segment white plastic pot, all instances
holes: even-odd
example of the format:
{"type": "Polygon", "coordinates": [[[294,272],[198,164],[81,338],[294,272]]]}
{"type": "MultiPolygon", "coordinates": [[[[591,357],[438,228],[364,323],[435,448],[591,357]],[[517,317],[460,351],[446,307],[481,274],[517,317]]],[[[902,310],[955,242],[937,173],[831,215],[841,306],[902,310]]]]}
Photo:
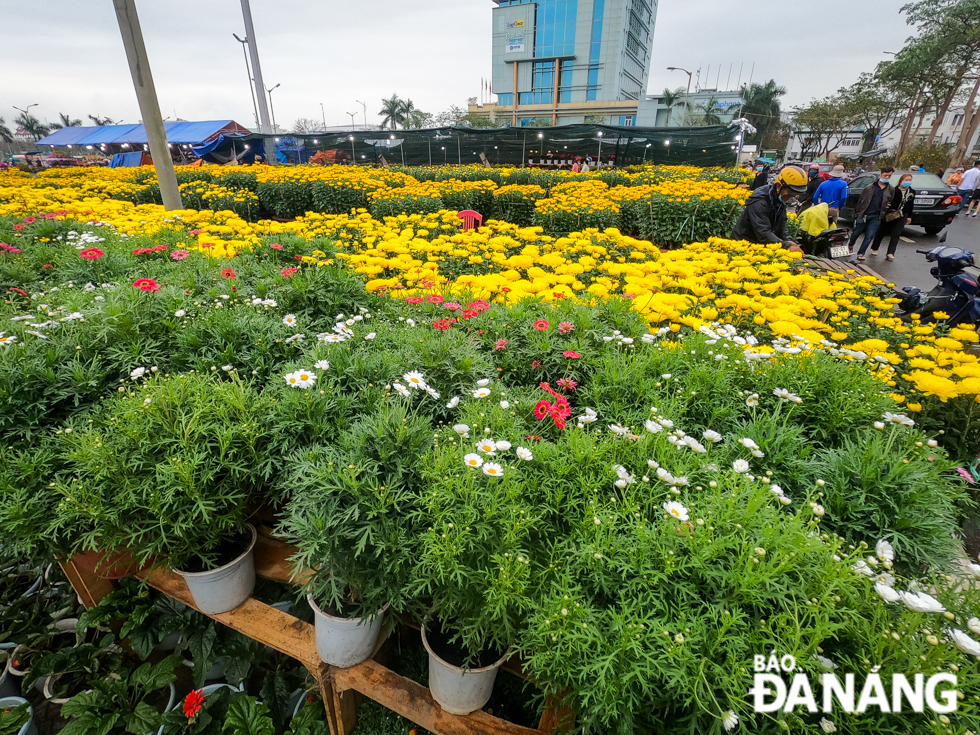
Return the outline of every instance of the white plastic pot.
{"type": "Polygon", "coordinates": [[[251,596],[255,582],[254,560],[253,552],[257,537],[255,529],[252,525],[248,524],[251,540],[246,550],[236,559],[217,569],[198,573],[186,572],[175,569],[173,571],[184,578],[196,605],[203,613],[211,615],[230,611],[238,607],[251,596]]]}
{"type": "Polygon", "coordinates": [[[422,630],[422,640],[429,657],[429,670],[428,679],[430,692],[434,700],[448,713],[459,715],[466,715],[483,708],[490,699],[497,673],[508,657],[509,650],[494,664],[479,669],[463,670],[444,661],[434,653],[427,640],[425,626],[422,630]]]}
{"type": "Polygon", "coordinates": [[[316,646],[318,654],[325,663],[342,668],[350,668],[366,661],[372,654],[382,627],[387,604],[371,618],[342,618],[329,615],[323,612],[313,600],[312,595],[308,595],[307,600],[314,613],[316,646]]]}
{"type": "MultiPolygon", "coordinates": [[[[2,672],[0,672],[0,697],[10,697],[19,695],[19,687],[17,682],[9,673],[7,666],[4,666],[2,672]]],[[[16,644],[14,643],[0,643],[0,650],[5,650],[12,654],[16,644]]]]}
{"type": "MultiPolygon", "coordinates": [[[[18,731],[17,735],[37,735],[37,730],[33,722],[33,711],[30,705],[28,707],[29,718],[27,723],[18,731]]],[[[10,697],[4,697],[0,698],[0,707],[15,707],[24,703],[28,700],[15,696],[10,697]]]]}
{"type": "MultiPolygon", "coordinates": [[[[216,663],[206,672],[204,679],[206,681],[213,681],[224,677],[225,673],[225,668],[221,663],[216,663]]],[[[194,665],[193,661],[186,659],[183,660],[183,665],[193,670],[194,665]]]]}

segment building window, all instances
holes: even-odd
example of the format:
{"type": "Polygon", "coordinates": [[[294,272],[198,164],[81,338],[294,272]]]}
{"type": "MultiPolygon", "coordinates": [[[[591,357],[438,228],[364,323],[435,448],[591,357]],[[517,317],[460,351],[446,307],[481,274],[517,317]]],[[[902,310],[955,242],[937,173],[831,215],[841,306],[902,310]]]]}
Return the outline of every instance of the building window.
{"type": "MultiPolygon", "coordinates": [[[[555,75],[556,61],[548,61],[546,62],[535,62],[533,65],[531,102],[528,104],[551,104],[553,101],[555,82],[555,75]]],[[[522,104],[524,104],[524,93],[522,93],[522,104]]]]}
{"type": "Polygon", "coordinates": [[[535,57],[561,56],[574,54],[576,21],[578,0],[537,0],[535,40],[535,57]]]}
{"type": "Polygon", "coordinates": [[[561,64],[559,87],[559,102],[564,103],[571,103],[571,92],[573,73],[573,68],[574,64],[573,60],[563,60],[561,64]]]}
{"type": "Polygon", "coordinates": [[[619,126],[634,126],[635,122],[635,116],[631,115],[626,116],[619,116],[619,126]]]}
{"type": "Polygon", "coordinates": [[[601,43],[603,23],[604,6],[605,0],[595,0],[593,16],[590,50],[590,62],[588,74],[587,101],[596,101],[599,83],[598,79],[599,63],[601,55],[601,43]]]}
{"type": "Polygon", "coordinates": [[[519,105],[528,105],[533,104],[533,92],[520,92],[519,95],[519,105]]]}
{"type": "Polygon", "coordinates": [[[498,105],[503,106],[512,107],[514,103],[514,97],[513,93],[509,93],[505,94],[498,94],[498,105]]]}
{"type": "Polygon", "coordinates": [[[964,118],[964,114],[955,114],[953,118],[952,125],[953,127],[957,127],[963,124],[964,118]]]}

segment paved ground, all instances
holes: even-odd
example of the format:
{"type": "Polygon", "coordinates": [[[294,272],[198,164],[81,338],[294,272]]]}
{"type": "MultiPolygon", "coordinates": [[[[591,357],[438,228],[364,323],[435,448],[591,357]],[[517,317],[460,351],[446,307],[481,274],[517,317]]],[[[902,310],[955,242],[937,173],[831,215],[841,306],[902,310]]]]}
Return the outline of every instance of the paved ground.
{"type": "MultiPolygon", "coordinates": [[[[890,263],[885,259],[887,243],[883,243],[879,256],[871,256],[869,249],[865,264],[890,282],[894,282],[897,287],[914,286],[926,291],[930,290],[936,282],[929,272],[932,265],[925,260],[925,256],[914,252],[918,249],[930,249],[938,245],[941,236],[927,236],[920,227],[906,227],[896,253],[896,260],[890,263]]],[[[947,235],[946,244],[974,251],[980,263],[980,216],[970,219],[961,214],[944,231],[947,235]]],[[[856,250],[860,243],[856,243],[856,250]]]]}

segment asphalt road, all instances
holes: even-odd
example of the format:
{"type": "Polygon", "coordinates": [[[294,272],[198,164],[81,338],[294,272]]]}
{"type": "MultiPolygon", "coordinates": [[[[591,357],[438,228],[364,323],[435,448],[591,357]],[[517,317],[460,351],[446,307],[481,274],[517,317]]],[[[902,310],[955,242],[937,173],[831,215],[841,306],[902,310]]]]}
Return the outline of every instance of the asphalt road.
{"type": "MultiPolygon", "coordinates": [[[[880,274],[888,283],[895,283],[896,287],[913,286],[926,291],[931,290],[937,282],[930,274],[931,264],[927,262],[924,255],[916,253],[917,249],[930,249],[938,245],[942,234],[947,234],[946,245],[958,247],[974,251],[980,260],[980,216],[973,219],[960,214],[939,236],[927,236],[921,228],[913,226],[906,227],[898,246],[895,261],[891,262],[886,261],[887,240],[882,245],[879,255],[872,256],[869,248],[864,264],[880,274]]],[[[855,252],[860,243],[855,243],[855,252]]]]}

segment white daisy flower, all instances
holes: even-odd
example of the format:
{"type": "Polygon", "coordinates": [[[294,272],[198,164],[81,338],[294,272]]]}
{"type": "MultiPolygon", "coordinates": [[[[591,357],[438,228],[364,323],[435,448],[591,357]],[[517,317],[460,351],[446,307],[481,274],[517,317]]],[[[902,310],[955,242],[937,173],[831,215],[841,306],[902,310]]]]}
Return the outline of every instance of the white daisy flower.
{"type": "Polygon", "coordinates": [[[481,379],[477,381],[477,385],[480,387],[485,387],[489,385],[490,381],[489,379],[481,379]]]}
{"type": "Polygon", "coordinates": [[[687,521],[689,517],[687,508],[677,501],[668,501],[663,504],[664,510],[673,517],[681,521],[687,521]]]}
{"type": "Polygon", "coordinates": [[[419,371],[411,371],[403,375],[403,378],[410,387],[423,390],[427,387],[424,377],[419,371]]]}
{"type": "Polygon", "coordinates": [[[16,335],[4,336],[4,333],[0,333],[0,346],[8,346],[15,343],[17,339],[16,335]]]}
{"type": "Polygon", "coordinates": [[[284,340],[284,344],[289,344],[297,342],[301,342],[305,340],[305,334],[296,334],[284,340]]]}
{"type": "Polygon", "coordinates": [[[890,603],[900,602],[901,598],[901,595],[891,587],[880,582],[876,582],[874,586],[875,591],[879,594],[885,602],[890,603]]]}
{"type": "Polygon", "coordinates": [[[873,427],[878,430],[882,430],[885,428],[885,424],[882,422],[873,422],[873,427]]]}
{"type": "Polygon", "coordinates": [[[496,449],[500,451],[506,451],[510,450],[512,445],[509,441],[503,440],[496,442],[496,449]]]}
{"type": "Polygon", "coordinates": [[[289,385],[299,388],[305,388],[312,387],[316,381],[316,376],[311,371],[303,370],[298,370],[294,372],[286,375],[285,379],[289,385]]]}
{"type": "Polygon", "coordinates": [[[495,442],[491,439],[484,439],[477,443],[476,448],[480,451],[486,453],[484,454],[493,455],[496,451],[497,447],[495,442]]]}
{"type": "Polygon", "coordinates": [[[367,341],[375,340],[376,336],[376,332],[372,332],[367,335],[363,338],[367,341]]]}
{"type": "Polygon", "coordinates": [[[173,314],[177,317],[182,317],[186,315],[186,311],[183,309],[179,309],[173,314]]]}
{"type": "Polygon", "coordinates": [[[938,599],[924,592],[917,592],[901,591],[900,593],[903,603],[913,611],[927,613],[940,613],[945,612],[945,608],[938,599]]]}
{"type": "Polygon", "coordinates": [[[824,670],[828,671],[832,671],[837,668],[836,664],[828,658],[818,654],[814,654],[813,657],[824,670]]]}
{"type": "Polygon", "coordinates": [[[724,440],[721,434],[715,431],[711,430],[707,430],[703,432],[703,438],[707,441],[714,443],[718,443],[724,440]]]}
{"type": "Polygon", "coordinates": [[[526,448],[521,446],[516,449],[516,453],[519,459],[525,461],[529,461],[533,460],[533,454],[530,450],[526,448]]]}
{"type": "Polygon", "coordinates": [[[761,448],[750,438],[741,438],[738,442],[746,448],[750,450],[757,450],[761,448]]]}
{"type": "Polygon", "coordinates": [[[288,326],[296,326],[298,323],[297,317],[293,314],[288,314],[282,319],[282,323],[288,326]]]}
{"type": "Polygon", "coordinates": [[[947,632],[951,640],[957,648],[968,655],[976,656],[980,657],[980,643],[962,631],[957,629],[948,629],[947,632]]]}
{"type": "Polygon", "coordinates": [[[883,416],[885,421],[899,425],[911,427],[915,425],[915,421],[903,414],[897,414],[889,412],[885,412],[883,416]]]}
{"type": "Polygon", "coordinates": [[[739,720],[738,716],[733,711],[729,710],[722,715],[722,725],[726,731],[730,731],[737,727],[739,720]]]}
{"type": "Polygon", "coordinates": [[[831,735],[837,732],[837,729],[834,723],[826,718],[821,718],[819,724],[824,733],[831,735]]]}
{"type": "Polygon", "coordinates": [[[750,465],[746,460],[740,459],[736,459],[733,463],[733,470],[738,473],[747,473],[750,469],[750,465]]]}
{"type": "Polygon", "coordinates": [[[478,454],[474,453],[470,453],[464,456],[464,462],[467,466],[475,468],[480,468],[483,464],[483,460],[478,454]]]}
{"type": "Polygon", "coordinates": [[[487,388],[478,388],[477,390],[473,391],[472,395],[476,398],[483,398],[488,396],[491,394],[491,390],[487,388]]]}
{"type": "Polygon", "coordinates": [[[585,414],[581,416],[577,419],[579,423],[588,424],[597,421],[597,413],[594,409],[590,408],[584,408],[585,414]]]}
{"type": "Polygon", "coordinates": [[[504,473],[503,468],[498,464],[489,462],[484,464],[482,468],[484,473],[489,476],[496,477],[502,477],[504,473]]]}
{"type": "Polygon", "coordinates": [[[319,370],[325,370],[329,369],[330,365],[329,361],[325,360],[320,360],[315,363],[314,367],[319,370]]]}
{"type": "Polygon", "coordinates": [[[135,380],[141,377],[146,373],[147,369],[144,367],[137,367],[131,371],[130,376],[131,379],[135,380]]]}
{"type": "Polygon", "coordinates": [[[980,634],[980,618],[972,617],[967,622],[967,626],[973,633],[980,634]]]}
{"type": "Polygon", "coordinates": [[[229,372],[233,370],[235,368],[231,365],[225,365],[220,369],[225,372],[229,372]]]}
{"type": "Polygon", "coordinates": [[[447,409],[452,409],[456,407],[460,402],[460,398],[458,396],[452,398],[446,405],[447,409]]]}
{"type": "Polygon", "coordinates": [[[894,562],[895,554],[893,546],[886,540],[882,539],[877,541],[875,551],[876,556],[883,561],[890,562],[894,562]]]}
{"type": "Polygon", "coordinates": [[[431,387],[426,387],[425,391],[433,398],[437,400],[440,398],[440,394],[436,390],[431,387]]]}
{"type": "Polygon", "coordinates": [[[412,393],[408,388],[401,384],[397,382],[393,383],[393,387],[400,395],[404,396],[408,396],[412,393]]]}
{"type": "Polygon", "coordinates": [[[465,424],[457,424],[453,426],[453,430],[459,435],[463,438],[468,438],[470,429],[469,425],[465,424]]]}
{"type": "Polygon", "coordinates": [[[501,408],[506,410],[510,407],[510,403],[508,401],[504,400],[499,402],[501,403],[500,404],[501,408]]]}
{"type": "Polygon", "coordinates": [[[644,424],[646,429],[650,432],[654,434],[662,432],[664,428],[661,424],[655,421],[651,420],[646,420],[644,424]]]}
{"type": "Polygon", "coordinates": [[[628,430],[620,425],[616,424],[611,424],[607,426],[611,433],[613,433],[619,436],[625,436],[628,432],[628,430]]]}

